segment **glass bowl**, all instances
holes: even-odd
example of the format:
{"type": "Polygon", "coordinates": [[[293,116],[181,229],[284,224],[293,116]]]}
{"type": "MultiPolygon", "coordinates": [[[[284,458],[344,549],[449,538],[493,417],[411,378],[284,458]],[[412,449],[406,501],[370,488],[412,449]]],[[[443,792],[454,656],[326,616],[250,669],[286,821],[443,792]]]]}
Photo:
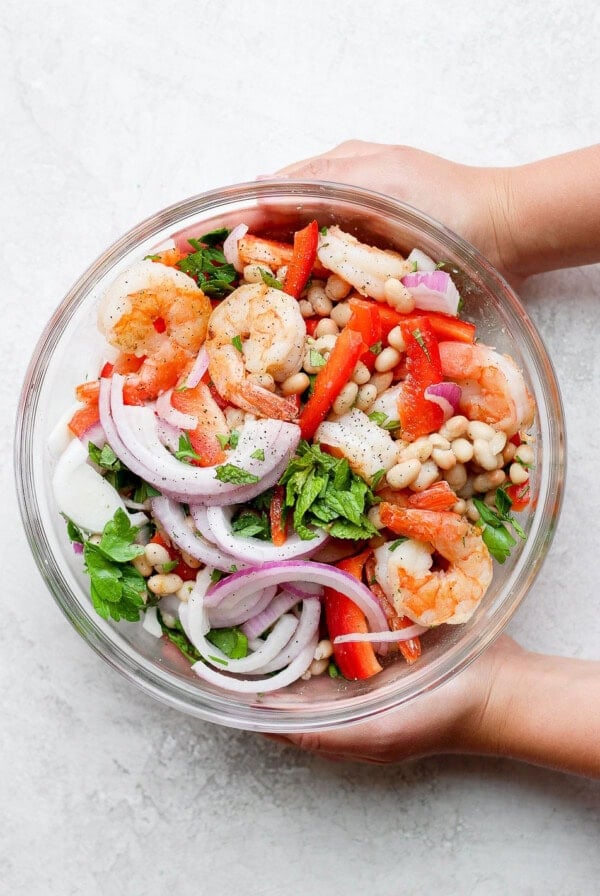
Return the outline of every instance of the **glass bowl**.
{"type": "Polygon", "coordinates": [[[478,656],[503,630],[532,585],[550,545],[560,509],[564,474],[564,428],[562,404],[552,365],[539,336],[512,289],[477,250],[433,220],[414,209],[388,197],[337,183],[273,181],[243,184],[208,192],[171,206],[139,224],[110,247],[76,282],[50,320],[35,350],[23,386],[16,428],[15,465],[21,512],[31,549],[44,579],[61,610],[89,645],[129,680],[165,704],[210,722],[256,731],[296,732],[337,727],[369,717],[410,700],[450,679],[478,656]],[[365,241],[406,252],[416,246],[438,261],[444,260],[459,272],[453,276],[465,303],[461,315],[477,324],[479,340],[511,355],[522,370],[538,409],[532,432],[535,439],[535,466],[530,477],[531,501],[520,517],[528,539],[502,566],[494,563],[494,579],[477,611],[466,625],[440,626],[423,636],[423,656],[411,667],[400,659],[369,680],[353,682],[324,675],[263,696],[229,694],[198,679],[181,656],[137,624],[104,622],[92,609],[81,558],[75,555],[53,497],[51,482],[54,457],[47,444],[58,422],[73,407],[73,387],[87,377],[96,378],[105,344],[97,331],[95,320],[98,299],[117,273],[164,244],[174,232],[198,224],[198,234],[244,221],[267,236],[286,237],[316,217],[320,226],[336,223],[365,241]]]}

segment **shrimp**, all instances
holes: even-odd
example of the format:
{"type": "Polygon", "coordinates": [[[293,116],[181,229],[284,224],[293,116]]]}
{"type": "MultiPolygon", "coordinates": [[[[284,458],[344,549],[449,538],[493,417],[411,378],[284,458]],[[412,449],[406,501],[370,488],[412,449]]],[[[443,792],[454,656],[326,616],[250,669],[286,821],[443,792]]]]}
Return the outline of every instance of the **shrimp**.
{"type": "Polygon", "coordinates": [[[370,483],[377,472],[383,469],[387,470],[396,463],[397,448],[390,435],[360,410],[354,408],[335,421],[323,421],[315,432],[317,441],[331,449],[331,454],[346,457],[352,470],[370,483]]]}
{"type": "Polygon", "coordinates": [[[490,347],[482,344],[468,344],[451,341],[439,343],[443,376],[461,386],[460,410],[470,419],[483,421],[504,432],[510,437],[523,428],[531,425],[534,417],[534,402],[520,371],[511,357],[498,353],[490,347]]]}
{"type": "Polygon", "coordinates": [[[180,271],[162,264],[146,260],[137,263],[117,277],[103,296],[98,311],[98,326],[110,344],[123,353],[145,359],[138,371],[128,379],[128,389],[135,391],[139,400],[154,398],[161,392],[175,385],[184,368],[192,361],[205,339],[211,308],[210,301],[189,276],[180,271]]]}
{"type": "Polygon", "coordinates": [[[298,409],[296,397],[285,398],[272,392],[260,382],[260,378],[270,378],[271,383],[281,382],[300,370],[303,362],[306,333],[306,327],[296,300],[281,290],[262,284],[246,284],[237,288],[214,309],[209,321],[206,348],[209,359],[209,374],[219,394],[237,407],[262,416],[291,421],[297,416],[298,409]]]}
{"type": "Polygon", "coordinates": [[[321,263],[353,286],[360,293],[381,302],[388,301],[383,290],[386,280],[393,278],[399,280],[407,274],[413,271],[413,264],[404,259],[399,253],[390,250],[386,251],[360,242],[353,236],[341,230],[337,225],[329,227],[326,234],[320,234],[317,256],[321,263]]]}
{"type": "Polygon", "coordinates": [[[469,619],[479,604],[492,579],[492,559],[482,537],[481,530],[456,513],[403,508],[382,502],[379,506],[382,522],[396,534],[407,536],[408,540],[396,545],[393,550],[386,544],[374,550],[377,561],[377,578],[399,615],[406,615],[416,623],[428,626],[443,624],[462,624],[469,619]],[[447,562],[447,569],[432,569],[434,550],[447,562]]]}

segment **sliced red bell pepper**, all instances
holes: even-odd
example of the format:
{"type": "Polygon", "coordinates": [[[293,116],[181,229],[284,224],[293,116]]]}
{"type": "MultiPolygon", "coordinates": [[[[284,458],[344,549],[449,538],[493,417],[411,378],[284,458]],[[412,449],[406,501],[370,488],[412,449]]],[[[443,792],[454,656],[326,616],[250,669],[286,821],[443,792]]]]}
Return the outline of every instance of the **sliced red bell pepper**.
{"type": "Polygon", "coordinates": [[[355,366],[365,348],[361,334],[345,326],[337,339],[326,363],[319,371],[315,380],[313,392],[302,412],[299,420],[302,438],[309,440],[313,437],[318,427],[329,411],[333,403],[343,387],[351,378],[355,366]]]}
{"type": "Polygon", "coordinates": [[[382,330],[382,338],[386,337],[393,328],[402,324],[410,327],[415,321],[425,318],[429,321],[432,330],[438,340],[458,341],[468,343],[474,343],[476,329],[475,325],[455,317],[438,312],[421,311],[409,314],[401,314],[385,304],[376,305],[379,313],[382,330]]]}
{"type": "Polygon", "coordinates": [[[352,314],[348,322],[347,327],[360,333],[367,348],[358,359],[372,371],[374,367],[377,354],[377,347],[382,339],[382,325],[378,306],[372,301],[352,297],[349,301],[349,305],[352,310],[352,314]]]}
{"type": "Polygon", "coordinates": [[[196,387],[173,391],[171,397],[171,405],[181,412],[195,416],[199,420],[196,428],[188,432],[191,447],[199,457],[190,461],[193,465],[205,467],[218,465],[225,461],[226,455],[217,436],[228,436],[229,430],[222,411],[215,401],[208,386],[201,381],[196,387]]]}
{"type": "Polygon", "coordinates": [[[398,403],[399,416],[403,438],[412,441],[421,436],[437,431],[443,422],[444,417],[442,409],[436,404],[425,397],[424,392],[428,386],[441,382],[443,378],[438,343],[427,318],[414,318],[410,325],[401,323],[406,349],[406,364],[407,374],[398,403]]]}
{"type": "Polygon", "coordinates": [[[99,416],[98,401],[96,397],[96,400],[85,403],[82,407],[75,411],[68,424],[68,427],[73,434],[80,439],[85,433],[88,430],[99,422],[99,416]]]}
{"type": "MultiPolygon", "coordinates": [[[[324,593],[325,617],[329,635],[332,641],[339,635],[368,631],[366,619],[359,607],[347,596],[331,588],[325,588],[324,593]]],[[[368,642],[353,642],[333,646],[335,660],[343,676],[350,680],[364,680],[380,672],[382,668],[377,659],[372,644],[368,642]]],[[[337,567],[361,580],[365,563],[371,552],[370,548],[360,554],[336,563],[337,567]]]]}
{"type": "Polygon", "coordinates": [[[283,286],[285,292],[298,300],[311,274],[316,259],[319,233],[317,220],[313,220],[305,227],[294,234],[294,244],[292,258],[288,264],[283,286]]]}
{"type": "Polygon", "coordinates": [[[285,490],[283,486],[277,485],[274,489],[270,505],[270,516],[271,538],[274,545],[279,546],[283,545],[286,541],[287,537],[287,522],[284,503],[285,490]]]}

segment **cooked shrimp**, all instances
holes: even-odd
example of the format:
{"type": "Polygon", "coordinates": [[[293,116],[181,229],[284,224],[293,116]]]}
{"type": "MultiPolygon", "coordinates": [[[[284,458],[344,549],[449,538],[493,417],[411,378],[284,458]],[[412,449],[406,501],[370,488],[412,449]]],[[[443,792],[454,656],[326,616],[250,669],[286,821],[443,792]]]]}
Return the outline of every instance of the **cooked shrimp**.
{"type": "Polygon", "coordinates": [[[511,356],[500,354],[486,345],[461,343],[452,341],[439,343],[443,376],[461,386],[460,410],[470,419],[483,421],[506,433],[510,436],[532,423],[535,409],[534,402],[521,373],[511,356]]]}
{"type": "Polygon", "coordinates": [[[360,410],[354,408],[335,421],[324,421],[318,428],[315,435],[317,441],[331,449],[332,454],[346,457],[352,470],[369,482],[374,475],[383,469],[388,470],[396,462],[397,450],[389,432],[379,426],[360,410]]]}
{"type": "Polygon", "coordinates": [[[459,624],[466,622],[478,606],[492,579],[492,561],[479,529],[456,513],[403,508],[382,502],[379,506],[382,522],[395,533],[408,538],[393,549],[386,544],[376,549],[377,565],[377,578],[399,615],[405,615],[417,623],[428,626],[435,626],[442,623],[459,624]],[[432,569],[434,550],[449,564],[446,569],[432,569]]]}
{"type": "Polygon", "coordinates": [[[323,265],[349,283],[362,295],[367,295],[378,301],[390,301],[385,295],[384,288],[386,280],[393,278],[399,280],[414,269],[412,262],[407,262],[399,253],[392,251],[385,251],[360,242],[353,236],[341,230],[338,225],[328,227],[326,234],[321,234],[319,238],[318,258],[323,265]]]}
{"type": "Polygon", "coordinates": [[[270,391],[257,380],[265,375],[271,378],[272,383],[281,382],[301,369],[304,353],[306,327],[296,300],[281,290],[262,284],[245,284],[235,290],[216,307],[209,320],[206,348],[209,358],[209,374],[220,395],[237,406],[252,413],[283,420],[294,420],[299,409],[295,398],[285,398],[270,391]],[[240,339],[242,351],[234,344],[240,339]]]}
{"type": "MultiPolygon", "coordinates": [[[[288,265],[292,260],[294,249],[292,244],[268,239],[250,234],[246,234],[237,241],[237,252],[242,266],[252,264],[266,265],[273,271],[288,265]]],[[[317,276],[327,277],[330,272],[316,262],[313,268],[313,273],[317,276]]]]}
{"type": "Polygon", "coordinates": [[[191,361],[204,341],[211,311],[210,301],[189,276],[180,271],[162,264],[145,260],[137,263],[117,277],[103,296],[98,311],[98,325],[108,342],[123,353],[146,358],[138,371],[128,379],[129,388],[138,389],[140,400],[152,398],[175,384],[186,364],[191,361]]]}

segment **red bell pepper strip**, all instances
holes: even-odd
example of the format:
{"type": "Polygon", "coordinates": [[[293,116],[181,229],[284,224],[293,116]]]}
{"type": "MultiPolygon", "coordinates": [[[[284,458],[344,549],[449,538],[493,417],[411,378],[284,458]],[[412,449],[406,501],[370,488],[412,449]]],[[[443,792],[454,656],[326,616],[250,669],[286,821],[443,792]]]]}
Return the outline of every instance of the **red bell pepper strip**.
{"type": "Polygon", "coordinates": [[[184,561],[180,552],[170,544],[167,538],[157,531],[150,541],[152,543],[158,544],[164,547],[167,551],[172,562],[177,562],[177,565],[170,571],[179,576],[184,581],[195,581],[196,577],[198,573],[198,569],[190,566],[184,561]]]}
{"type": "Polygon", "coordinates": [[[360,333],[367,348],[358,359],[372,371],[375,364],[377,348],[382,339],[382,324],[378,307],[374,302],[354,297],[350,299],[348,304],[352,311],[347,327],[360,333]]]}
{"type": "Polygon", "coordinates": [[[505,489],[506,493],[512,502],[511,510],[515,512],[521,512],[528,506],[530,499],[530,487],[528,481],[522,484],[514,484],[509,486],[505,489]]]}
{"type": "Polygon", "coordinates": [[[270,505],[270,510],[269,514],[270,518],[271,536],[272,543],[277,546],[281,546],[286,542],[287,536],[287,523],[284,502],[285,490],[283,486],[277,485],[274,489],[270,505]]]}
{"type": "Polygon", "coordinates": [[[288,265],[283,287],[284,291],[298,300],[311,274],[316,259],[319,233],[317,220],[314,220],[304,228],[294,233],[294,245],[292,257],[288,265]]]}
{"type": "Polygon", "coordinates": [[[475,325],[455,317],[438,312],[425,311],[408,314],[402,314],[384,304],[376,306],[378,310],[382,329],[382,338],[386,337],[393,328],[399,325],[411,326],[414,322],[423,318],[427,319],[435,336],[438,340],[457,341],[467,343],[474,343],[476,329],[475,325]]]}
{"type": "Polygon", "coordinates": [[[343,387],[351,378],[355,366],[365,348],[361,334],[345,326],[337,340],[326,363],[319,371],[315,380],[313,392],[303,410],[299,420],[302,438],[308,440],[313,437],[318,427],[329,411],[333,403],[343,387]]]}
{"type": "MultiPolygon", "coordinates": [[[[366,619],[359,607],[347,596],[331,588],[325,588],[324,595],[325,617],[329,635],[333,642],[338,635],[368,631],[366,619]]],[[[372,644],[368,642],[351,642],[333,646],[335,660],[343,676],[350,680],[364,680],[380,672],[382,668],[377,659],[372,644]]],[[[358,555],[341,561],[336,566],[361,580],[365,563],[371,552],[370,548],[358,555]]]]}
{"type": "Polygon", "coordinates": [[[86,402],[82,407],[75,411],[68,424],[68,427],[73,434],[79,438],[83,436],[87,430],[98,423],[100,419],[97,396],[95,401],[86,402]]]}
{"type": "Polygon", "coordinates": [[[438,344],[427,318],[415,318],[410,325],[401,324],[406,347],[406,362],[407,374],[398,403],[399,416],[403,437],[410,441],[438,430],[443,422],[444,417],[442,409],[436,404],[425,397],[424,392],[428,386],[438,383],[443,380],[438,344]]]}

